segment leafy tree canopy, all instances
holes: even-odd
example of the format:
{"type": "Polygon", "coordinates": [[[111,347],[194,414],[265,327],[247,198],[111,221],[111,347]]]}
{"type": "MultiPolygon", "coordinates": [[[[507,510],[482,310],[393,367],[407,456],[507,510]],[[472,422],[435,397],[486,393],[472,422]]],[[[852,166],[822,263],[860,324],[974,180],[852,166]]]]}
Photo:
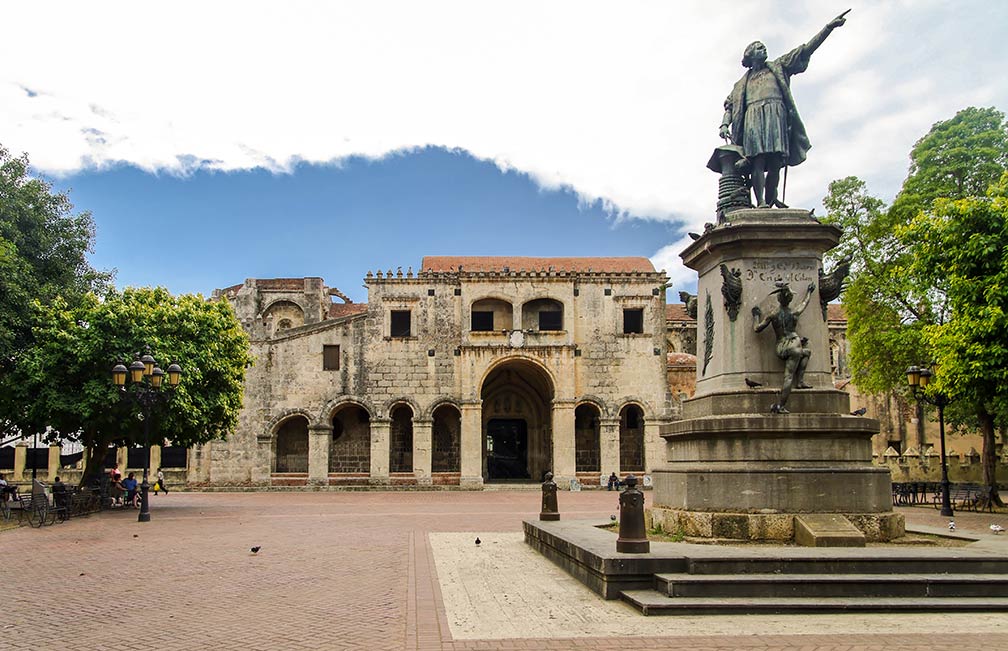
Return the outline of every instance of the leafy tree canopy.
{"type": "MultiPolygon", "coordinates": [[[[73,207],[67,195],[53,192],[48,183],[30,176],[28,156],[13,157],[0,145],[0,375],[9,370],[15,356],[30,344],[31,328],[31,304],[34,299],[46,304],[59,295],[72,303],[91,290],[103,291],[111,279],[111,274],[95,271],[85,257],[92,249],[94,238],[94,223],[89,212],[73,214],[73,207]]],[[[6,416],[0,412],[0,422],[6,416]]]]}
{"type": "Polygon", "coordinates": [[[1008,171],[986,196],[936,201],[932,211],[920,213],[906,230],[906,237],[917,241],[915,267],[922,276],[946,288],[951,314],[948,322],[924,327],[924,336],[941,371],[936,377],[944,390],[991,412],[1008,413],[1008,171]]]}
{"type": "Polygon", "coordinates": [[[936,199],[959,199],[967,197],[983,197],[991,185],[997,182],[1003,171],[1008,168],[1008,127],[1003,113],[993,108],[970,107],[960,111],[951,119],[936,123],[929,132],[915,144],[910,154],[911,163],[908,176],[894,203],[891,216],[894,223],[905,225],[922,210],[928,210],[936,199]]]}
{"type": "Polygon", "coordinates": [[[143,444],[143,428],[136,406],[122,400],[111,380],[111,367],[121,358],[128,366],[133,354],[148,346],[162,369],[175,360],[183,369],[182,380],[170,405],[161,408],[151,420],[152,444],[168,438],[176,445],[187,446],[226,436],[236,425],[242,401],[245,369],[252,363],[246,335],[227,302],[208,302],[198,295],[172,296],[167,290],[145,288],[86,295],[74,306],[59,297],[48,304],[34,302],[34,346],[18,359],[8,400],[16,407],[16,425],[24,431],[43,431],[50,426],[53,438],[77,439],[101,455],[110,443],[125,445],[143,444]]]}

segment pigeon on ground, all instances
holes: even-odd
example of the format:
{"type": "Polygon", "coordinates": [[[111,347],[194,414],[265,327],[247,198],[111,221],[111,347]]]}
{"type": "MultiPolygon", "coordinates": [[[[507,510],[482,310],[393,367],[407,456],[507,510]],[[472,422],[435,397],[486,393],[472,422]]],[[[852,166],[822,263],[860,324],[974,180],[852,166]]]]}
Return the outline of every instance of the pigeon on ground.
{"type": "Polygon", "coordinates": [[[610,517],[611,521],[615,522],[617,520],[617,516],[615,514],[611,514],[610,517]]]}
{"type": "Polygon", "coordinates": [[[948,529],[951,531],[955,531],[956,530],[956,526],[954,521],[949,521],[948,525],[948,529]]]}
{"type": "Polygon", "coordinates": [[[258,553],[259,550],[260,552],[261,546],[252,546],[250,550],[251,553],[254,554],[258,553]]]}
{"type": "Polygon", "coordinates": [[[745,378],[745,382],[747,386],[751,389],[754,389],[763,385],[761,384],[763,383],[757,382],[748,378],[745,378]]]}
{"type": "Polygon", "coordinates": [[[851,412],[850,411],[851,415],[856,416],[863,416],[865,415],[867,410],[865,406],[860,408],[855,410],[851,412]]]}
{"type": "Polygon", "coordinates": [[[1003,532],[1005,530],[1004,527],[998,524],[991,524],[990,527],[991,531],[996,534],[1003,532]]]}
{"type": "Polygon", "coordinates": [[[475,540],[475,544],[476,546],[480,546],[481,542],[480,538],[478,536],[475,540]]]}

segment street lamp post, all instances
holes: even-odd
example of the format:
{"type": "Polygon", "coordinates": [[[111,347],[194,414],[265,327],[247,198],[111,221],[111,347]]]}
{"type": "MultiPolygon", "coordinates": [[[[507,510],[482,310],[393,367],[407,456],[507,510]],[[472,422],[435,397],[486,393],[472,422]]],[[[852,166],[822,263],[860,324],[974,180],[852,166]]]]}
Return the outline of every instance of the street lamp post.
{"type": "Polygon", "coordinates": [[[148,348],[142,358],[138,353],[128,368],[121,362],[116,364],[112,370],[113,384],[119,388],[122,398],[131,400],[138,405],[143,416],[144,430],[144,440],[147,453],[143,471],[143,480],[141,486],[141,507],[138,522],[148,522],[150,518],[148,495],[150,486],[149,481],[150,450],[149,431],[150,417],[155,407],[169,401],[178,385],[181,377],[181,367],[173,362],[168,366],[167,373],[158,367],[148,348]],[[164,378],[167,374],[168,380],[167,392],[161,392],[164,378]],[[127,376],[131,382],[132,390],[127,390],[127,376]]]}
{"type": "Polygon", "coordinates": [[[933,374],[930,369],[911,366],[906,372],[908,381],[913,397],[917,400],[934,406],[938,409],[941,456],[941,486],[942,506],[940,512],[942,516],[950,517],[954,515],[950,500],[949,483],[946,456],[944,410],[951,400],[946,394],[934,391],[930,392],[925,391],[933,374]]]}

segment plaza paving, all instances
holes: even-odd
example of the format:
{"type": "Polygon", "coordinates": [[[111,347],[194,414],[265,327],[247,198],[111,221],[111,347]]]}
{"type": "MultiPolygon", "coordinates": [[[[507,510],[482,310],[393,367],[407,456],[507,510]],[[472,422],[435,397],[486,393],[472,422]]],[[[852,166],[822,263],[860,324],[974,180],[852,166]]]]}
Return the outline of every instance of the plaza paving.
{"type": "MultiPolygon", "coordinates": [[[[107,512],[39,530],[26,528],[0,532],[0,649],[569,649],[954,649],[958,650],[1008,648],[1008,614],[817,615],[645,618],[620,602],[604,602],[521,542],[521,520],[537,515],[540,496],[534,491],[493,492],[293,493],[178,493],[152,498],[152,522],[139,525],[133,511],[107,512]]],[[[563,518],[606,518],[616,511],[616,492],[561,493],[563,518]]],[[[1006,515],[958,514],[958,529],[985,532],[992,521],[1008,526],[1006,515]]],[[[931,508],[904,509],[909,521],[941,527],[945,521],[931,508]]]]}

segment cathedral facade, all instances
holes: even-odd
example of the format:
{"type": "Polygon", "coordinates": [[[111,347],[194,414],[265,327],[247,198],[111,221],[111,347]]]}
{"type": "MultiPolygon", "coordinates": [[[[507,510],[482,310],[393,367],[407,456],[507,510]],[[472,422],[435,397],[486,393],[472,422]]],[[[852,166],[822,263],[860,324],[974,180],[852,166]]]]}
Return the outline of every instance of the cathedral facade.
{"type": "Polygon", "coordinates": [[[213,293],[216,299],[229,301],[250,337],[255,364],[247,372],[244,404],[236,431],[224,441],[216,441],[191,451],[189,481],[214,485],[290,486],[387,485],[454,485],[471,488],[497,483],[539,482],[550,470],[559,484],[599,485],[610,474],[643,473],[660,463],[664,446],[658,428],[677,416],[679,400],[688,393],[692,355],[669,340],[665,288],[668,278],[644,258],[427,257],[417,271],[367,273],[368,303],[357,305],[319,279],[254,279],[213,293]]]}

